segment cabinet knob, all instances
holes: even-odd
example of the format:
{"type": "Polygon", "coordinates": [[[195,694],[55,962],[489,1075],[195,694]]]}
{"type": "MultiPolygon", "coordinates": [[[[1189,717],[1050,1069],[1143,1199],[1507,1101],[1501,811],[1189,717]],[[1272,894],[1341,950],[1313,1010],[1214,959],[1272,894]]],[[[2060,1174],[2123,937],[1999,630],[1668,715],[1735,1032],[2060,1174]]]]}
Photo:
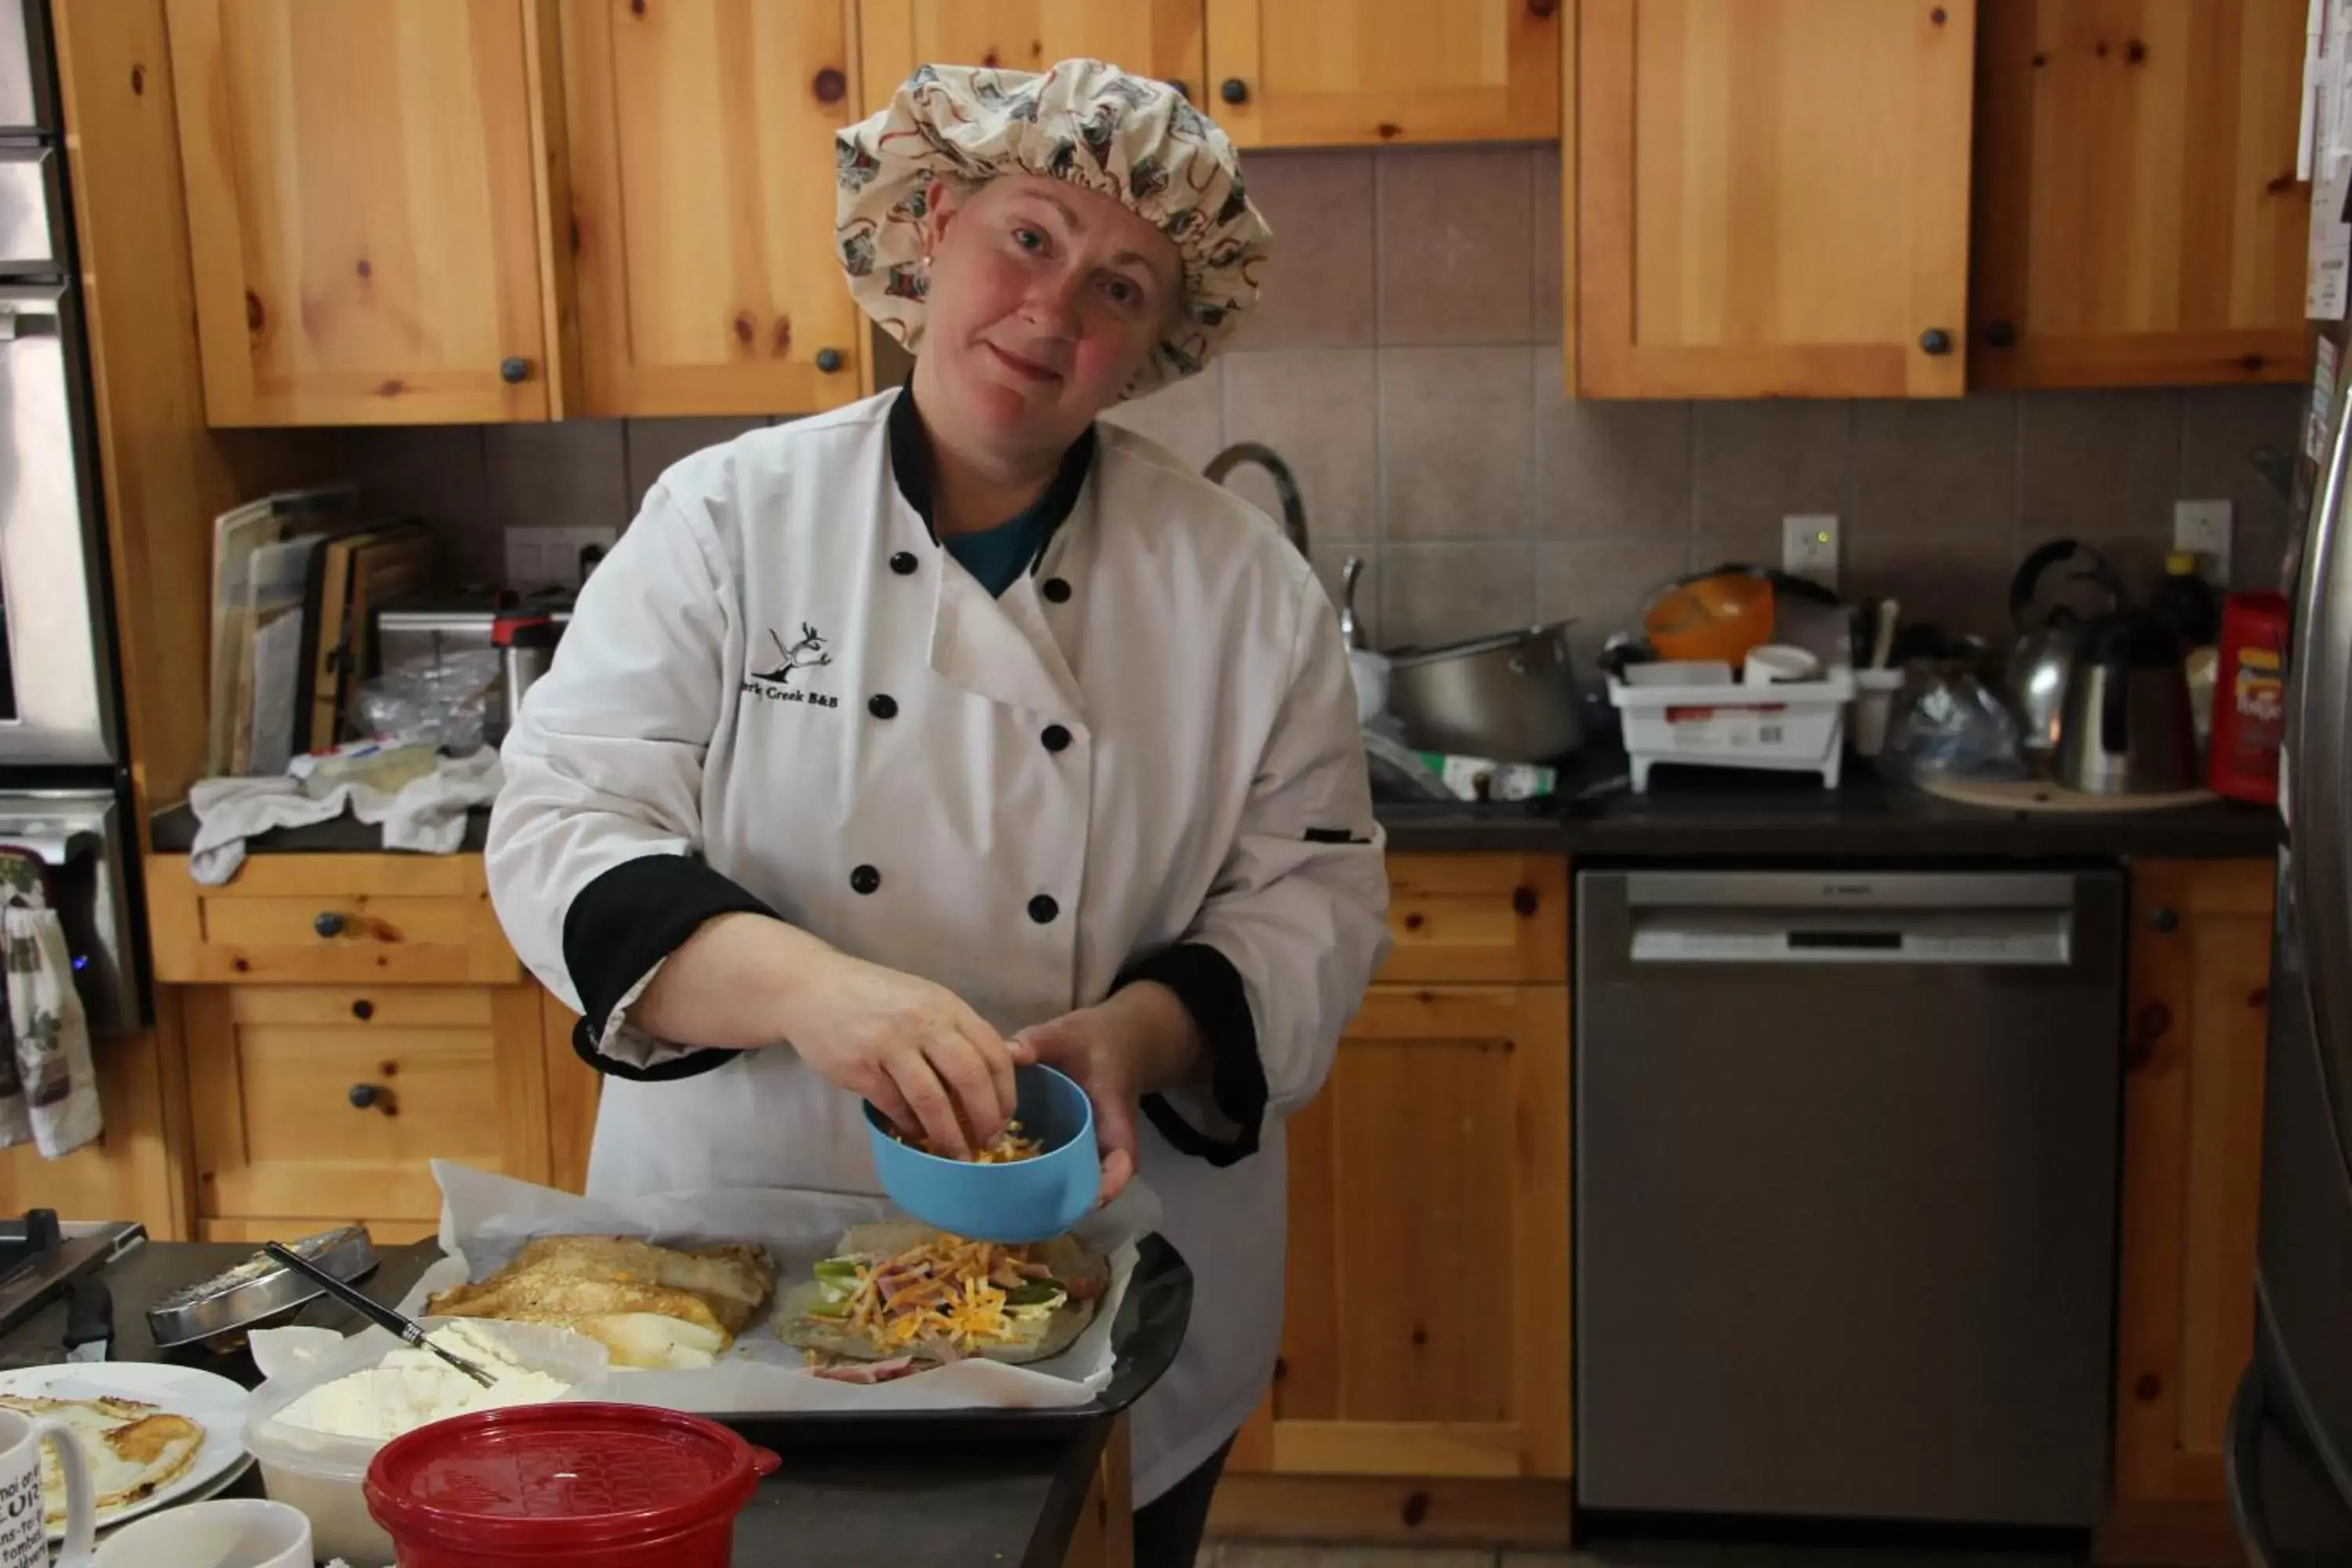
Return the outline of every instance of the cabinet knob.
{"type": "Polygon", "coordinates": [[[347,1100],[352,1108],[364,1110],[375,1107],[383,1099],[385,1092],[382,1086],[372,1083],[363,1082],[352,1085],[347,1093],[347,1100]]]}
{"type": "Polygon", "coordinates": [[[1987,322],[1983,334],[1984,341],[1989,346],[1999,349],[2013,347],[2017,340],[2017,329],[2012,322],[2003,320],[1987,322]]]}
{"type": "Polygon", "coordinates": [[[366,999],[358,999],[352,1004],[351,1011],[355,1019],[364,1022],[373,1018],[375,1010],[373,1002],[366,999]]]}
{"type": "Polygon", "coordinates": [[[1952,345],[1949,333],[1941,328],[1932,328],[1923,332],[1919,340],[1919,345],[1924,352],[1932,355],[1942,355],[1949,353],[1952,345]]]}
{"type": "Polygon", "coordinates": [[[499,375],[504,382],[509,384],[519,384],[528,380],[532,373],[532,361],[523,356],[510,356],[502,360],[499,366],[499,375]]]}
{"type": "Polygon", "coordinates": [[[2169,933],[2177,930],[2179,924],[2179,917],[2177,910],[2169,907],[2158,907],[2150,911],[2149,921],[2150,928],[2160,933],[2169,933]]]}
{"type": "Polygon", "coordinates": [[[1185,79],[1168,79],[1168,85],[1182,99],[1189,102],[1192,98],[1189,83],[1185,79]]]}
{"type": "Polygon", "coordinates": [[[332,910],[320,912],[315,916],[312,923],[314,931],[321,938],[333,938],[341,934],[345,928],[345,917],[340,913],[332,910]]]}
{"type": "Polygon", "coordinates": [[[1240,105],[1249,100],[1250,91],[1246,81],[1239,78],[1227,78],[1220,85],[1220,95],[1224,102],[1231,105],[1240,105]]]}
{"type": "Polygon", "coordinates": [[[819,350],[814,356],[814,363],[821,373],[830,374],[838,372],[844,364],[844,356],[838,349],[826,347],[819,350]]]}

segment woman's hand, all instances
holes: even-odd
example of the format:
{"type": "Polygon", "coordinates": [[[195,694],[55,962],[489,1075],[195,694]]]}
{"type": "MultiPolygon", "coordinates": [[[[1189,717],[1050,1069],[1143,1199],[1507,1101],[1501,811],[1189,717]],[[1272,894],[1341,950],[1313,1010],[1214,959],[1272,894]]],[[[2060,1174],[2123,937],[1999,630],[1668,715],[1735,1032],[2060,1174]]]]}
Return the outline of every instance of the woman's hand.
{"type": "Polygon", "coordinates": [[[1028,1056],[1007,1042],[954,994],[933,982],[831,951],[793,989],[779,1020],[781,1031],[798,1054],[826,1079],[869,1100],[903,1131],[920,1130],[934,1151],[960,1160],[1003,1130],[1017,1104],[1013,1067],[1028,1056]]]}
{"type": "Polygon", "coordinates": [[[1093,1108],[1097,1139],[1103,1158],[1099,1202],[1110,1202],[1136,1174],[1138,1155],[1137,1107],[1142,1095],[1176,1088],[1197,1078],[1205,1061],[1206,1046],[1189,1013],[1172,992],[1154,982],[1141,982],[1120,990],[1103,1002],[1021,1031],[1011,1044],[1024,1058],[1055,1067],[1086,1089],[1093,1108]]]}

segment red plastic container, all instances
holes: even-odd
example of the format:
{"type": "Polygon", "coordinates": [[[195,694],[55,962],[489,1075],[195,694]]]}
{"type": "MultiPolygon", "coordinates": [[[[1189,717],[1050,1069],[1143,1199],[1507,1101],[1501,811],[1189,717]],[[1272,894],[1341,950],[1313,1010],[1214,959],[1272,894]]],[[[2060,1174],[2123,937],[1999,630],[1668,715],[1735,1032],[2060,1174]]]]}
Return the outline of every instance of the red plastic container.
{"type": "Polygon", "coordinates": [[[779,1458],[706,1417],[647,1406],[582,1401],[478,1412],[429,1424],[386,1444],[369,1467],[362,1491],[371,1515],[392,1536],[402,1568],[719,1568],[731,1563],[734,1521],[761,1478],[779,1468],[779,1458]]]}
{"type": "Polygon", "coordinates": [[[2219,795],[2264,804],[2275,804],[2278,796],[2279,755],[2284,734],[2285,657],[2290,637],[2290,610],[2287,599],[2277,592],[2231,594],[2224,603],[2217,656],[2208,752],[2208,784],[2219,795]]]}

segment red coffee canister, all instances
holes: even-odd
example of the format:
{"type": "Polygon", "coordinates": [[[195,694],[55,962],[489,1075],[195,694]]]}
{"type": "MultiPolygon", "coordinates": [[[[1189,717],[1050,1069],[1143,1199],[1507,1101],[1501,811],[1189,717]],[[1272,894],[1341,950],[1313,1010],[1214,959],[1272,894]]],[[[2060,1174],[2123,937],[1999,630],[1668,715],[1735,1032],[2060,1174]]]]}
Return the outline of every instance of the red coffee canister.
{"type": "Polygon", "coordinates": [[[428,1424],[386,1444],[369,1466],[362,1491],[371,1515],[392,1536],[402,1568],[729,1568],[735,1521],[761,1478],[776,1470],[781,1459],[718,1423],[690,1414],[634,1405],[559,1402],[477,1412],[428,1424]]]}
{"type": "Polygon", "coordinates": [[[2208,784],[2219,795],[2263,804],[2275,804],[2278,796],[2279,757],[2284,735],[2285,658],[2290,634],[2290,607],[2283,594],[2264,592],[2230,595],[2225,601],[2218,646],[2208,753],[2208,784]]]}

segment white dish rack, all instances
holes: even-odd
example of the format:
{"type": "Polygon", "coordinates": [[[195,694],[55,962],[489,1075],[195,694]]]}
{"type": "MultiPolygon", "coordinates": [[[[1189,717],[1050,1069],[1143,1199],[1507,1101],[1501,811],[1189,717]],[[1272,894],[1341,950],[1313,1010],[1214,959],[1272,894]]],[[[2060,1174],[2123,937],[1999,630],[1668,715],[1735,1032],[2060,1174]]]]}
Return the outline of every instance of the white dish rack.
{"type": "Polygon", "coordinates": [[[1822,661],[1816,678],[1751,684],[1735,679],[1730,666],[1721,662],[1672,661],[1626,666],[1623,678],[1608,678],[1609,700],[1620,711],[1633,791],[1646,792],[1651,768],[1659,762],[1818,774],[1826,788],[1840,783],[1848,706],[1856,692],[1845,613],[1823,605],[1785,602],[1779,606],[1774,640],[1808,649],[1822,661]]]}

